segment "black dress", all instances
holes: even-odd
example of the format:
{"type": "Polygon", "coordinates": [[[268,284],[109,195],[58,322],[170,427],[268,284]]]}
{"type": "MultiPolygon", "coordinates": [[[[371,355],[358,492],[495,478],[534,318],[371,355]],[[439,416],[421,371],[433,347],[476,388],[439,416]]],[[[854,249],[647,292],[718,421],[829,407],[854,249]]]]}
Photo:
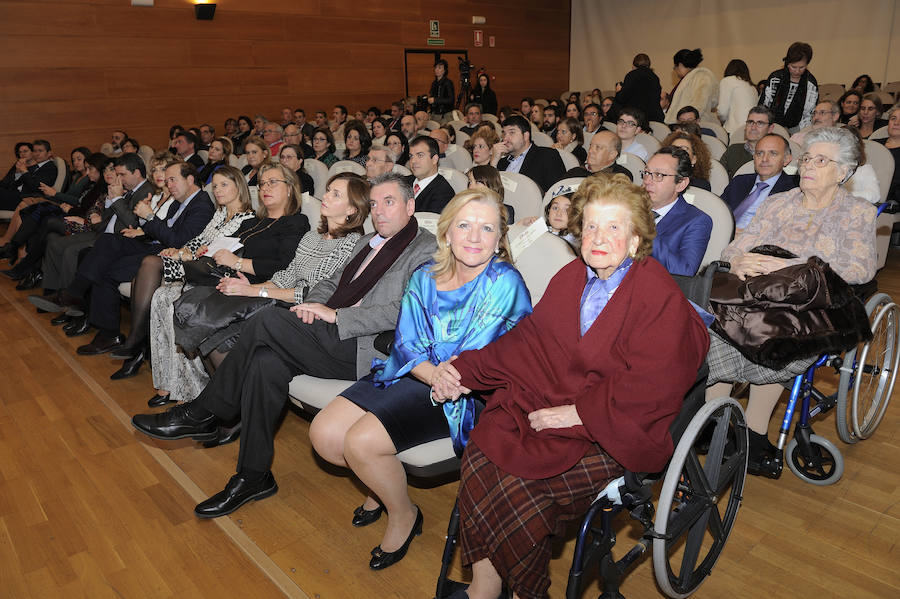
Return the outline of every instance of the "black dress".
{"type": "Polygon", "coordinates": [[[476,87],[470,96],[470,101],[482,105],[482,114],[491,114],[496,115],[498,108],[498,101],[495,93],[490,87],[486,88],[476,87]]]}
{"type": "MultiPolygon", "coordinates": [[[[900,203],[900,147],[895,148],[887,148],[891,153],[894,159],[895,166],[891,183],[886,200],[888,202],[900,203]]],[[[888,138],[876,140],[885,146],[888,138]]]]}

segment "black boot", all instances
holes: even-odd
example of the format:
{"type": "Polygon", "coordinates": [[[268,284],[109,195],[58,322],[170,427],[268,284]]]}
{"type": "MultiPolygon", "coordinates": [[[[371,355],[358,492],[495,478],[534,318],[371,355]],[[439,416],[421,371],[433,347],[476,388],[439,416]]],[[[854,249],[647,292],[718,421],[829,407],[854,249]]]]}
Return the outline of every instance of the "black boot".
{"type": "Polygon", "coordinates": [[[777,455],[780,453],[769,441],[767,436],[748,429],[749,440],[748,449],[748,461],[747,472],[752,475],[763,476],[775,479],[779,478],[783,467],[783,456],[777,455]]]}

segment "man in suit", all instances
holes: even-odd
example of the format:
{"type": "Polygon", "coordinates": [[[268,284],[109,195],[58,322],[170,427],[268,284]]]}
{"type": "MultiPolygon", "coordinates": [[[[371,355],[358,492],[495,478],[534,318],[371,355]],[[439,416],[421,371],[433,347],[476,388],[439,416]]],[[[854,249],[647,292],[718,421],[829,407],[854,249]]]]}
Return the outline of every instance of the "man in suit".
{"type": "Polygon", "coordinates": [[[792,189],[799,185],[799,176],[786,174],[783,169],[791,162],[792,158],[788,141],[778,134],[773,133],[765,136],[756,143],[754,155],[755,174],[737,175],[723,191],[722,198],[733,212],[735,219],[735,226],[738,232],[748,225],[764,200],[771,195],[792,189]]]}
{"type": "Polygon", "coordinates": [[[117,182],[109,186],[105,207],[109,209],[101,225],[103,233],[120,233],[123,229],[138,227],[138,218],[133,211],[138,204],[151,196],[153,191],[153,186],[146,178],[146,167],[144,162],[139,156],[132,154],[126,154],[116,159],[115,166],[117,182]]]}
{"type": "Polygon", "coordinates": [[[497,163],[498,170],[519,173],[529,177],[540,187],[542,193],[546,193],[550,186],[565,175],[565,167],[557,150],[534,145],[531,141],[531,124],[522,116],[515,115],[502,122],[503,140],[495,145],[493,149],[494,156],[504,155],[497,163]]]}
{"type": "Polygon", "coordinates": [[[135,206],[134,214],[145,221],[139,228],[131,227],[122,230],[121,234],[102,234],[79,266],[73,283],[60,295],[58,303],[48,300],[42,308],[55,311],[71,308],[79,311],[84,308],[86,293],[90,291],[89,322],[100,329],[92,342],[77,349],[77,353],[83,355],[97,355],[115,349],[125,341],[120,332],[120,298],[118,289],[119,283],[131,281],[137,273],[145,256],[158,254],[163,248],[179,248],[202,231],[213,216],[214,207],[209,197],[197,184],[198,173],[191,163],[173,162],[166,166],[166,187],[175,200],[164,215],[155,214],[146,198],[135,206]]]}
{"type": "Polygon", "coordinates": [[[344,129],[348,116],[348,110],[346,106],[342,105],[334,105],[332,112],[332,119],[330,127],[336,140],[343,141],[344,137],[344,129]]]}
{"type": "Polygon", "coordinates": [[[588,158],[585,166],[591,174],[600,172],[625,174],[630,180],[634,179],[630,171],[616,162],[621,153],[622,145],[621,139],[614,132],[604,129],[593,136],[589,145],[588,158]]]}
{"type": "Polygon", "coordinates": [[[283,128],[279,124],[272,122],[267,122],[263,130],[263,140],[268,146],[271,157],[278,157],[281,148],[285,143],[282,138],[283,134],[283,128]]]}
{"type": "Polygon", "coordinates": [[[482,108],[480,104],[476,103],[469,103],[466,107],[465,119],[466,124],[460,128],[460,130],[470,136],[482,125],[482,108]]]}
{"type": "Polygon", "coordinates": [[[229,423],[240,417],[242,426],[237,471],[223,490],[197,506],[194,514],[205,519],[231,513],[248,501],[273,495],[278,488],[270,469],[274,451],[274,434],[288,394],[288,383],[299,374],[352,381],[368,373],[373,357],[384,357],[373,347],[376,334],[395,327],[403,292],[413,271],[430,258],[437,248],[434,235],[418,227],[413,215],[416,208],[411,189],[401,176],[391,173],[374,180],[370,193],[371,215],[376,232],[362,237],[345,267],[312,288],[304,303],[287,310],[279,307],[263,311],[248,321],[236,345],[215,372],[207,386],[195,400],[159,414],[138,414],[131,420],[136,429],[152,437],[162,439],[194,438],[216,440],[219,421],[229,423]]]}
{"type": "Polygon", "coordinates": [[[712,219],[701,210],[687,203],[681,194],[689,186],[692,167],[689,156],[682,148],[664,147],[651,157],[643,174],[643,184],[650,197],[657,230],[653,245],[652,255],[672,274],[691,276],[695,275],[700,266],[710,238],[712,227],[712,219]]]}
{"type": "MultiPolygon", "coordinates": [[[[299,129],[305,143],[309,144],[310,141],[313,134],[314,129],[313,125],[306,120],[305,110],[301,108],[294,109],[294,123],[299,129]]],[[[291,144],[295,142],[287,142],[291,144]]]]}
{"type": "Polygon", "coordinates": [[[29,166],[26,159],[20,159],[15,163],[11,182],[8,188],[0,188],[0,210],[16,210],[24,198],[43,197],[39,187],[41,183],[50,186],[54,184],[58,174],[58,169],[52,158],[50,142],[40,139],[34,141],[32,145],[33,149],[31,155],[34,164],[29,166]]]}
{"type": "Polygon", "coordinates": [[[200,137],[200,147],[196,148],[199,150],[209,150],[210,145],[215,138],[215,128],[206,122],[199,127],[200,137]]]}
{"type": "Polygon", "coordinates": [[[553,141],[556,142],[557,127],[560,117],[560,109],[554,105],[549,105],[542,109],[543,115],[543,121],[540,130],[550,136],[553,141]]]}
{"type": "Polygon", "coordinates": [[[293,123],[292,123],[283,128],[283,140],[284,144],[290,144],[297,145],[301,150],[303,155],[302,158],[314,158],[315,154],[311,146],[305,143],[303,135],[299,126],[293,123]]]}
{"type": "Polygon", "coordinates": [[[370,182],[383,175],[392,171],[397,159],[394,153],[389,149],[379,144],[375,144],[369,150],[366,162],[366,177],[370,182]]]}
{"type": "Polygon", "coordinates": [[[399,101],[396,101],[391,104],[390,110],[391,118],[388,124],[388,130],[398,132],[401,130],[401,120],[404,115],[404,107],[403,103],[399,101]]]}
{"type": "Polygon", "coordinates": [[[193,165],[198,171],[203,168],[205,162],[196,152],[197,139],[195,135],[189,131],[180,131],[173,141],[173,146],[179,156],[185,161],[193,165]]]}
{"type": "Polygon", "coordinates": [[[416,212],[427,212],[440,213],[455,194],[454,190],[446,180],[438,173],[439,157],[439,147],[437,141],[427,136],[417,136],[410,144],[410,154],[409,167],[413,174],[406,177],[406,181],[413,188],[416,212]]]}
{"type": "Polygon", "coordinates": [[[602,109],[597,103],[591,103],[586,106],[583,111],[584,129],[584,133],[589,134],[594,134],[601,130],[602,126],[602,109]]]}
{"type": "Polygon", "coordinates": [[[615,104],[624,107],[634,107],[640,109],[652,121],[664,122],[664,115],[660,104],[661,86],[658,76],[650,69],[651,62],[648,54],[640,53],[633,58],[633,69],[624,78],[615,96],[615,104]]]}
{"type": "Polygon", "coordinates": [[[408,140],[412,140],[416,135],[416,120],[414,116],[410,115],[403,115],[400,121],[400,131],[408,140]]]}
{"type": "Polygon", "coordinates": [[[774,127],[774,115],[771,110],[763,106],[757,106],[750,109],[745,126],[745,141],[729,145],[720,159],[720,163],[726,168],[730,179],[736,172],[743,164],[752,161],[756,142],[764,136],[772,132],[774,127]]]}

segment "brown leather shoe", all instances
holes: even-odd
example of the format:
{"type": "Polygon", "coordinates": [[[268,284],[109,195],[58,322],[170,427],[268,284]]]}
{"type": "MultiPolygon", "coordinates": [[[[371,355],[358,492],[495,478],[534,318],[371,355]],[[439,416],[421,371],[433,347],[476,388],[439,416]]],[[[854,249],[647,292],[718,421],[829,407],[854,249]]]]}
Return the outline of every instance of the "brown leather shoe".
{"type": "Polygon", "coordinates": [[[77,348],[76,353],[80,355],[98,355],[109,352],[120,347],[125,341],[124,335],[119,334],[112,337],[100,331],[90,343],[77,348]]]}

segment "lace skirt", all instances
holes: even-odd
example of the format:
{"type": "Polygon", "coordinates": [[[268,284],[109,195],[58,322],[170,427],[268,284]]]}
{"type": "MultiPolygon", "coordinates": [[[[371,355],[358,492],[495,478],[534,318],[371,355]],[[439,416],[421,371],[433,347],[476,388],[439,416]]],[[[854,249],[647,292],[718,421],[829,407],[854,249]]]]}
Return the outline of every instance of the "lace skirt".
{"type": "Polygon", "coordinates": [[[180,283],[165,283],[156,290],[152,299],[151,306],[150,336],[153,380],[155,389],[169,390],[171,399],[181,402],[192,401],[207,385],[209,378],[199,357],[188,358],[175,343],[173,319],[173,304],[184,291],[191,287],[180,283]]]}

